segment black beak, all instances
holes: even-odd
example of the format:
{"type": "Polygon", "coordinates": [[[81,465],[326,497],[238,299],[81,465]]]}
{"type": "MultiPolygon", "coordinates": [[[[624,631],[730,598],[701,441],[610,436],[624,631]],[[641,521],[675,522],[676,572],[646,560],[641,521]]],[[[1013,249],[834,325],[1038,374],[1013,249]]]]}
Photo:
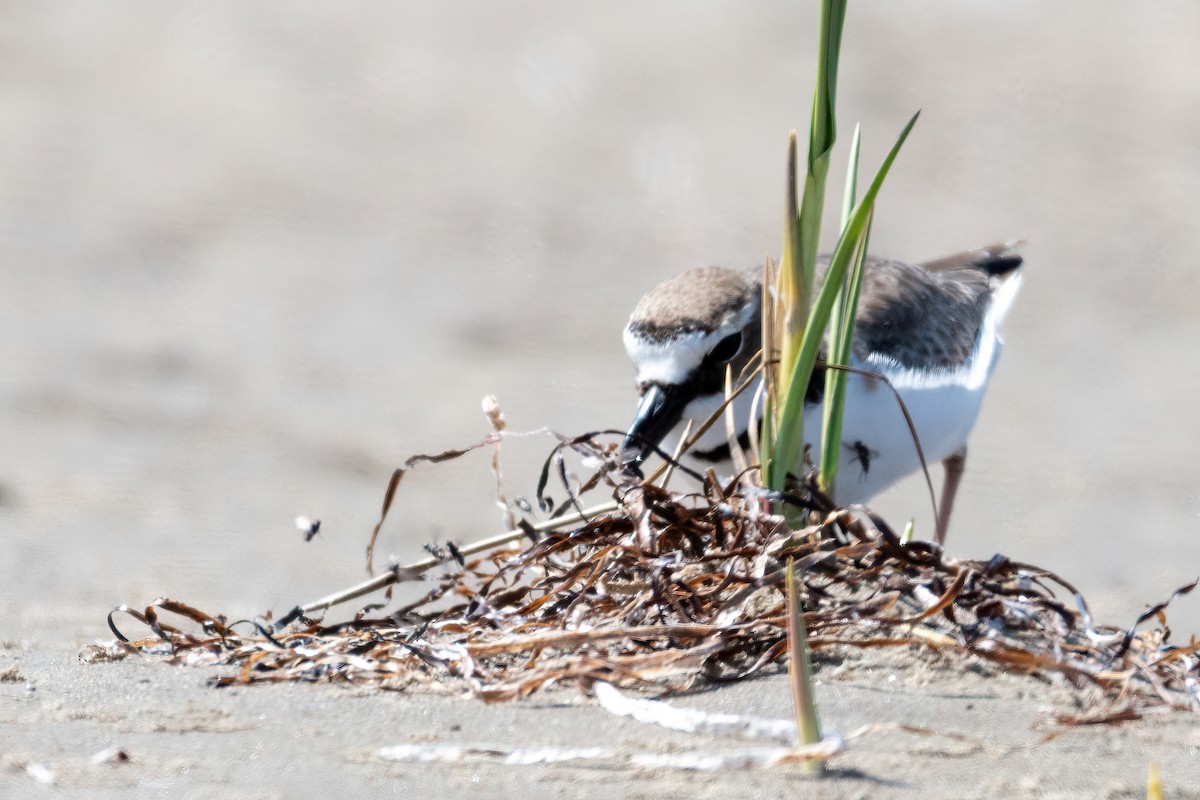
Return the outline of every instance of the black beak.
{"type": "Polygon", "coordinates": [[[627,464],[637,465],[641,463],[663,439],[682,419],[683,412],[691,398],[675,386],[664,386],[655,384],[648,387],[642,397],[633,420],[628,429],[622,447],[627,464]]]}

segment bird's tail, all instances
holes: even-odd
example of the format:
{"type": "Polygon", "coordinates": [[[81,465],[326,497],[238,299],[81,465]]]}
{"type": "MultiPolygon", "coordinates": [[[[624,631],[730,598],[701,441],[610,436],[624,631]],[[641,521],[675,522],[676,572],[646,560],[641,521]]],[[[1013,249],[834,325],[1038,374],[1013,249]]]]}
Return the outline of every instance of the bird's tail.
{"type": "Polygon", "coordinates": [[[940,272],[961,269],[975,269],[982,270],[991,277],[1003,279],[1018,270],[1023,265],[1023,258],[1017,251],[1025,243],[1020,240],[1011,240],[955,254],[921,264],[923,268],[932,272],[940,272]]]}

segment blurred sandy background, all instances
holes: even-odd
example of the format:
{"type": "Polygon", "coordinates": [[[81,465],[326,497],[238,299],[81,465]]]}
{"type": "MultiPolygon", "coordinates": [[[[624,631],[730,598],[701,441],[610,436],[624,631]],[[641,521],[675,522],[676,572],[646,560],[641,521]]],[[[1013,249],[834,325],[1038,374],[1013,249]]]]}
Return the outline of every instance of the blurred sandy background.
{"type": "MultiPolygon", "coordinates": [[[[146,793],[249,798],[488,792],[488,796],[726,796],[731,785],[768,797],[795,788],[788,770],[711,780],[707,776],[379,765],[373,748],[399,741],[588,742],[631,748],[692,746],[551,696],[505,707],[315,685],[208,691],[205,670],[78,664],[79,646],[107,637],[107,609],[169,595],[233,617],[287,608],[358,581],[388,475],[407,456],[472,443],[488,430],[479,399],[497,392],[513,429],[624,427],[635,401],[619,333],[638,295],[670,273],[700,264],[754,265],[779,248],[785,139],[810,107],[814,3],[787,2],[240,4],[6,3],[0,17],[0,795],[31,792],[24,764],[49,762],[61,787],[95,799],[146,793]],[[113,744],[131,748],[130,766],[88,766],[89,754],[113,744]],[[292,518],[322,518],[322,535],[304,544],[292,518]]],[[[844,138],[862,120],[865,166],[873,169],[913,110],[924,112],[883,193],[873,241],[877,252],[918,260],[1014,236],[1027,238],[1028,279],[1007,324],[1008,344],[977,430],[948,547],[956,556],[985,559],[997,551],[1059,571],[1085,591],[1099,620],[1123,624],[1200,572],[1200,470],[1197,466],[1200,324],[1200,6],[1186,2],[959,2],[855,2],[848,19],[839,108],[844,138]]],[[[1193,780],[1200,739],[1180,722],[1079,730],[1038,748],[1030,723],[1058,703],[1033,682],[935,674],[884,657],[846,674],[818,675],[822,714],[843,731],[865,722],[902,721],[986,738],[970,759],[912,739],[864,741],[811,796],[946,798],[1143,796],[1147,759],[1162,760],[1171,797],[1193,780]]],[[[500,528],[485,454],[410,474],[379,544],[380,559],[413,560],[430,540],[470,541],[500,528]]],[[[782,680],[764,680],[683,700],[720,710],[778,715],[788,700],[782,680]]],[[[530,495],[549,441],[533,438],[505,449],[509,493],[530,495]]],[[[930,512],[918,480],[876,503],[898,526],[913,514],[927,532],[930,512]]],[[[1200,599],[1172,607],[1177,636],[1200,630],[1200,599]]]]}
{"type": "MultiPolygon", "coordinates": [[[[699,264],[752,265],[779,251],[786,132],[807,122],[815,3],[198,3],[6,3],[0,34],[0,638],[63,652],[106,635],[104,613],[119,603],[143,604],[164,593],[231,616],[283,609],[356,581],[389,472],[409,455],[471,443],[488,430],[479,399],[497,393],[514,429],[554,428],[566,433],[626,425],[635,399],[619,332],[635,300],[657,280],[699,264]],[[320,537],[305,545],[291,520],[300,513],[324,520],[320,537]]],[[[913,110],[924,112],[882,195],[872,244],[878,253],[917,260],[1013,236],[1027,239],[1028,278],[1006,326],[1007,347],[975,436],[949,545],[955,555],[985,558],[996,552],[1058,570],[1088,594],[1098,619],[1122,624],[1200,572],[1200,469],[1197,465],[1200,323],[1200,7],[1193,3],[1042,2],[854,3],[847,24],[839,109],[844,145],[856,120],[864,124],[864,164],[873,169],[913,110]]],[[[430,540],[469,540],[498,531],[486,455],[412,473],[381,541],[380,554],[411,561],[430,540]]],[[[548,439],[508,447],[505,472],[511,494],[531,494],[548,439]]],[[[930,513],[918,481],[875,504],[899,526],[912,514],[928,532],[930,513]]],[[[1200,629],[1200,602],[1175,612],[1176,628],[1200,629]]]]}

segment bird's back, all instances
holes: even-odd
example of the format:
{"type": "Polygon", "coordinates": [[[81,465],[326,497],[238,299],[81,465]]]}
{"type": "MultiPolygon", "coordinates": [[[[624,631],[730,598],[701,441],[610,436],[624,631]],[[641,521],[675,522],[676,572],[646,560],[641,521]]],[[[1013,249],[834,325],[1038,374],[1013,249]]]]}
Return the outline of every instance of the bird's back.
{"type": "Polygon", "coordinates": [[[920,266],[871,256],[865,265],[856,321],[854,353],[859,360],[866,361],[869,355],[884,356],[903,368],[921,370],[955,369],[971,358],[998,288],[1017,276],[1023,259],[1009,250],[996,247],[951,257],[920,266]]]}

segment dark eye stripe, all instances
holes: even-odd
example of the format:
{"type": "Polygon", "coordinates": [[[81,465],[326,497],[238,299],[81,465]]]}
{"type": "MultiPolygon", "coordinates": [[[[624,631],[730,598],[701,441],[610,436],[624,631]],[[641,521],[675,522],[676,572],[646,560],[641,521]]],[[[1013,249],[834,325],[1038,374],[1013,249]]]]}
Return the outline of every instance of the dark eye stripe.
{"type": "Polygon", "coordinates": [[[733,358],[740,350],[742,342],[742,336],[741,332],[737,332],[726,337],[716,344],[708,354],[708,358],[720,362],[726,362],[733,358]]]}

